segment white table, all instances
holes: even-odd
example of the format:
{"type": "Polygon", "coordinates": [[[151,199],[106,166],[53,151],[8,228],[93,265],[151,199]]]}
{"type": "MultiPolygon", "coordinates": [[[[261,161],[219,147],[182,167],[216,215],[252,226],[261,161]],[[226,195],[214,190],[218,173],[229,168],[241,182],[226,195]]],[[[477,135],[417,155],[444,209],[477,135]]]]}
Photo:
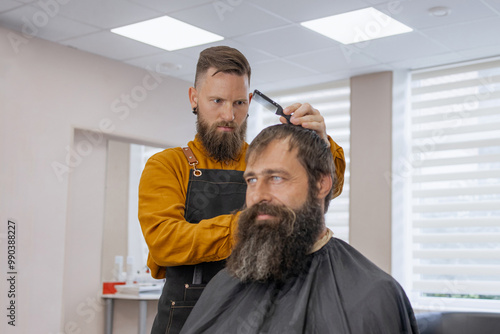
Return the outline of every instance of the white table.
{"type": "Polygon", "coordinates": [[[134,295],[115,293],[117,294],[103,294],[102,297],[106,302],[106,309],[105,332],[107,334],[112,334],[113,330],[113,321],[114,305],[114,301],[118,299],[125,300],[135,300],[139,302],[139,315],[138,334],[146,334],[147,303],[148,301],[153,300],[158,300],[161,294],[159,292],[158,294],[148,293],[138,295],[134,295]]]}

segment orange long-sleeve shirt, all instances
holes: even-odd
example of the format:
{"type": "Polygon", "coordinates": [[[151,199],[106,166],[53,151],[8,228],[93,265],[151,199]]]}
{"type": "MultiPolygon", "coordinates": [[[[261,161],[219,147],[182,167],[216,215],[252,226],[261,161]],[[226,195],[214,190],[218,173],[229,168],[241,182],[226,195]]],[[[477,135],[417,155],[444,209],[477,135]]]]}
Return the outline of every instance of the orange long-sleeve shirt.
{"type": "MultiPolygon", "coordinates": [[[[139,219],[144,236],[149,248],[148,265],[154,278],[165,278],[165,266],[192,265],[204,262],[209,262],[223,260],[230,255],[233,245],[233,234],[239,214],[234,215],[230,214],[202,220],[197,224],[191,224],[184,219],[186,196],[189,178],[192,168],[188,164],[182,149],[178,147],[168,149],[156,154],[149,159],[143,171],[139,187],[139,219]]],[[[197,136],[194,141],[188,143],[199,163],[197,169],[245,170],[245,156],[248,145],[245,144],[242,151],[236,160],[230,163],[216,162],[209,157],[197,136]]],[[[345,160],[342,148],[329,138],[338,179],[337,186],[334,192],[334,197],[338,196],[342,191],[345,167],[345,160]]]]}

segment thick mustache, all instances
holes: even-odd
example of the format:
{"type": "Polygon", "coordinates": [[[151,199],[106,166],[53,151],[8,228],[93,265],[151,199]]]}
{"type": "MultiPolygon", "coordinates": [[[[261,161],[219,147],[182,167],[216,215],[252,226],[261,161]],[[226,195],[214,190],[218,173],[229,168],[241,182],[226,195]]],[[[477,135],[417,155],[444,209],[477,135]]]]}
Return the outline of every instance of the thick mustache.
{"type": "Polygon", "coordinates": [[[269,204],[267,203],[259,203],[257,204],[250,206],[252,207],[247,207],[245,210],[250,213],[253,216],[260,214],[278,215],[288,209],[285,206],[269,204]]]}
{"type": "Polygon", "coordinates": [[[236,122],[232,121],[228,122],[219,122],[214,125],[217,127],[225,127],[236,128],[237,126],[236,122]]]}
{"type": "Polygon", "coordinates": [[[247,214],[249,219],[253,220],[259,215],[263,214],[281,218],[284,220],[288,219],[290,224],[287,229],[287,235],[292,235],[296,219],[296,215],[295,211],[288,207],[284,205],[277,205],[266,203],[258,203],[243,210],[245,217],[247,214]]]}

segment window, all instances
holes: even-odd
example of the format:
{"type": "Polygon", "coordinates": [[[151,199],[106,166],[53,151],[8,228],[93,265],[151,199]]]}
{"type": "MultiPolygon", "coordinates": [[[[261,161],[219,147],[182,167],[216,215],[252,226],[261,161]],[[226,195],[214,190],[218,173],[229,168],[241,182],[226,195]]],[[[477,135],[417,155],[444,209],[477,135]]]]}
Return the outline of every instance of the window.
{"type": "Polygon", "coordinates": [[[411,83],[411,218],[412,246],[411,259],[412,265],[411,294],[414,307],[449,309],[459,308],[499,310],[500,302],[500,60],[491,60],[478,63],[413,72],[411,83]]]}
{"type": "MultiPolygon", "coordinates": [[[[341,81],[284,91],[274,92],[262,92],[284,107],[297,102],[306,102],[311,104],[314,108],[319,110],[325,119],[328,134],[343,148],[345,155],[346,163],[345,180],[343,190],[340,196],[333,200],[325,217],[327,226],[333,231],[335,236],[348,242],[349,226],[349,155],[350,133],[350,91],[349,80],[341,81]]],[[[271,125],[280,123],[279,117],[270,112],[263,112],[259,110],[257,114],[250,114],[249,118],[248,133],[247,139],[249,142],[264,128],[271,125]]]]}
{"type": "Polygon", "coordinates": [[[146,268],[147,257],[149,252],[147,245],[142,232],[138,218],[138,189],[142,172],[149,158],[153,155],[164,150],[165,148],[156,147],[134,144],[130,144],[130,163],[129,186],[128,226],[128,256],[132,256],[134,260],[134,269],[144,272],[146,268]]]}

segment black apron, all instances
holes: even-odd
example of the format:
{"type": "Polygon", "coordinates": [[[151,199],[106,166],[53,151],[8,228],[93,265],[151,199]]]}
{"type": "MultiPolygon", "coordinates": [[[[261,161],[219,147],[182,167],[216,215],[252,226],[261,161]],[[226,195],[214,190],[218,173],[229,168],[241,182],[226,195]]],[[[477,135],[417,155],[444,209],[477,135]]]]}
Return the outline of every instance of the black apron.
{"type": "MultiPolygon", "coordinates": [[[[152,334],[178,334],[205,286],[225,265],[225,260],[222,261],[201,263],[196,266],[192,265],[166,267],[166,281],[158,305],[158,311],[152,327],[152,334]]],[[[202,174],[196,177],[191,171],[188,186],[185,207],[185,220],[196,225],[201,219],[209,219],[221,215],[228,214],[236,210],[241,209],[245,201],[246,185],[243,178],[243,172],[234,170],[202,169],[194,169],[202,174]]]]}

